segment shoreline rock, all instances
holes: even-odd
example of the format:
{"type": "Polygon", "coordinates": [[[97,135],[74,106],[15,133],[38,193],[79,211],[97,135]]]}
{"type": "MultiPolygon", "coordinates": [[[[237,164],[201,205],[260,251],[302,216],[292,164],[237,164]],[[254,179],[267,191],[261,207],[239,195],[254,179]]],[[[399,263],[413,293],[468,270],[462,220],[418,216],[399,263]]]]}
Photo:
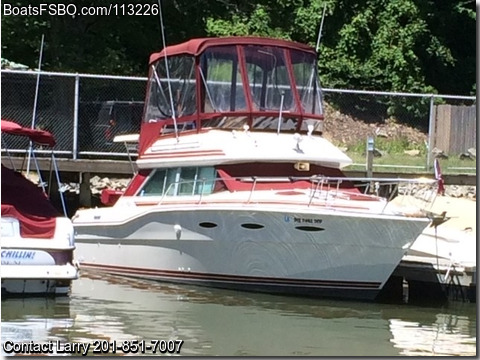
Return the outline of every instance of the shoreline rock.
{"type": "MultiPolygon", "coordinates": [[[[100,196],[102,190],[107,188],[122,191],[126,189],[132,178],[114,178],[94,176],[90,180],[90,187],[92,196],[100,196]]],[[[476,186],[466,185],[445,185],[445,196],[453,198],[465,198],[476,201],[476,186]]],[[[63,183],[60,190],[65,193],[76,194],[80,193],[80,183],[63,183]]],[[[432,189],[424,189],[418,188],[413,191],[414,193],[426,191],[432,189]]],[[[38,183],[38,177],[29,176],[34,183],[38,183]]]]}

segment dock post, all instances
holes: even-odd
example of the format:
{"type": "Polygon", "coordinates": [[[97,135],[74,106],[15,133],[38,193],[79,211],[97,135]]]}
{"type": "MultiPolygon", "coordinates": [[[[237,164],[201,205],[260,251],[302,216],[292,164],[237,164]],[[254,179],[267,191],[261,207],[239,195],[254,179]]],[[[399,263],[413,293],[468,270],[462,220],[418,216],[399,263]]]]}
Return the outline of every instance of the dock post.
{"type": "Polygon", "coordinates": [[[79,174],[80,176],[80,186],[79,201],[79,205],[82,207],[91,207],[92,203],[92,196],[90,186],[90,178],[91,176],[90,172],[84,172],[79,174]]]}
{"type": "Polygon", "coordinates": [[[371,178],[373,175],[373,167],[374,147],[374,138],[370,136],[367,138],[366,155],[366,167],[367,177],[371,178]]]}

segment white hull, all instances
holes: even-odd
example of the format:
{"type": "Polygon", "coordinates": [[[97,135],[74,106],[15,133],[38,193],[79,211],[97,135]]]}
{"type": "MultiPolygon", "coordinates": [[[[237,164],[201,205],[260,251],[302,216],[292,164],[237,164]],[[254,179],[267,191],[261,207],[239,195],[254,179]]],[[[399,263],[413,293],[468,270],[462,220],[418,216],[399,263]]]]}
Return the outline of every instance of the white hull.
{"type": "Polygon", "coordinates": [[[78,279],[78,268],[73,265],[73,252],[75,248],[73,236],[73,227],[69,218],[56,218],[56,229],[53,238],[21,238],[18,220],[7,216],[2,220],[1,261],[1,291],[3,296],[48,295],[68,295],[72,280],[78,279]]]}
{"type": "Polygon", "coordinates": [[[7,296],[24,296],[28,295],[57,296],[64,296],[69,295],[72,279],[68,279],[67,281],[56,279],[19,279],[15,280],[13,279],[2,279],[1,285],[3,294],[7,296]]]}
{"type": "MultiPolygon", "coordinates": [[[[124,220],[118,211],[116,221],[97,221],[93,224],[76,220],[76,258],[80,266],[94,268],[111,273],[158,280],[201,284],[211,286],[260,291],[332,297],[368,299],[374,299],[417,236],[426,225],[426,220],[382,215],[360,215],[338,211],[296,212],[252,206],[243,209],[200,207],[184,208],[180,210],[153,208],[143,214],[131,212],[124,220]]],[[[101,218],[102,209],[89,210],[101,218]]]]}

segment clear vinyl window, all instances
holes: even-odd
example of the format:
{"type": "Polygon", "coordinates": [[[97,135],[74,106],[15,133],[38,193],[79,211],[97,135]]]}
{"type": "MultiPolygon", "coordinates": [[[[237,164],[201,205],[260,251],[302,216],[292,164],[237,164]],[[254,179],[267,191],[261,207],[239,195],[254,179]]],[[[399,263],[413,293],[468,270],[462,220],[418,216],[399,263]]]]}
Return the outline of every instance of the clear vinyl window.
{"type": "Polygon", "coordinates": [[[196,111],[195,69],[195,64],[193,56],[181,56],[167,57],[168,71],[167,75],[167,65],[162,58],[156,64],[152,66],[148,83],[147,110],[145,121],[155,121],[159,119],[171,118],[174,112],[177,118],[182,116],[193,115],[196,111]]]}
{"type": "Polygon", "coordinates": [[[205,112],[223,112],[246,111],[247,107],[236,46],[222,46],[212,48],[208,50],[202,55],[201,60],[200,72],[205,91],[205,96],[204,100],[205,112]]]}

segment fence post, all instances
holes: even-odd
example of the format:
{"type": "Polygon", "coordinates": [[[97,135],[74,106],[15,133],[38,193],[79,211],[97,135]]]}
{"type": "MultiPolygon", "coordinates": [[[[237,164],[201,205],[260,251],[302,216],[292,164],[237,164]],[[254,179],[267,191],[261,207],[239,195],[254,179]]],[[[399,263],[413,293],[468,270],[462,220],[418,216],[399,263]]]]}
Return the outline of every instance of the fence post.
{"type": "Polygon", "coordinates": [[[430,169],[430,166],[432,150],[432,144],[433,146],[436,124],[435,125],[436,120],[434,114],[434,97],[433,93],[430,97],[429,119],[429,126],[428,139],[427,152],[426,169],[427,173],[430,169]]]}
{"type": "Polygon", "coordinates": [[[74,102],[73,126],[73,150],[72,148],[73,155],[73,159],[76,160],[77,159],[78,151],[78,122],[79,100],[79,75],[80,74],[76,73],[75,78],[74,102]]]}

